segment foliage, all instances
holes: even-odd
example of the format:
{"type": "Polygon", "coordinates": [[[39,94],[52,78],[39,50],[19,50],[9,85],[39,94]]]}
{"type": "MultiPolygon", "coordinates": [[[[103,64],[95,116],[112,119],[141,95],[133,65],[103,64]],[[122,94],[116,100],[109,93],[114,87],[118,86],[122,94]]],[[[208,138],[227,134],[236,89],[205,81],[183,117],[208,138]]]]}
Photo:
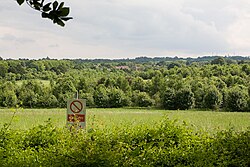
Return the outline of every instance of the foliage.
{"type": "Polygon", "coordinates": [[[8,72],[8,68],[9,68],[7,63],[5,62],[0,61],[0,77],[5,77],[6,73],[8,72]]]}
{"type": "Polygon", "coordinates": [[[248,99],[249,99],[247,90],[245,90],[245,89],[238,86],[236,86],[231,88],[230,88],[227,93],[227,108],[232,111],[245,111],[247,108],[248,99]]]}
{"type": "Polygon", "coordinates": [[[32,8],[40,12],[41,12],[42,19],[43,18],[47,18],[53,21],[53,23],[55,23],[63,27],[65,25],[64,21],[67,21],[73,18],[71,17],[66,17],[69,15],[70,9],[70,8],[64,6],[64,2],[61,2],[60,5],[57,1],[51,2],[44,4],[45,0],[16,0],[19,5],[21,5],[25,2],[32,8]]]}
{"type": "Polygon", "coordinates": [[[109,98],[108,105],[107,107],[116,108],[126,106],[129,104],[129,99],[128,99],[123,91],[119,89],[113,88],[111,88],[107,90],[108,98],[109,98]]]}
{"type": "Polygon", "coordinates": [[[166,118],[159,123],[154,125],[149,125],[143,124],[134,126],[126,125],[105,130],[96,128],[88,131],[70,131],[53,127],[50,121],[43,125],[40,125],[29,130],[17,131],[9,129],[5,126],[0,129],[0,158],[1,166],[94,166],[249,166],[250,162],[249,158],[250,154],[250,129],[240,132],[231,129],[219,132],[214,135],[209,135],[201,132],[195,133],[184,124],[180,125],[166,118]]]}
{"type": "Polygon", "coordinates": [[[203,103],[205,108],[214,109],[218,109],[220,106],[222,102],[222,95],[215,86],[211,86],[213,87],[209,87],[205,92],[204,99],[203,98],[203,103]]]}
{"type": "Polygon", "coordinates": [[[219,57],[211,61],[211,64],[215,64],[224,65],[226,63],[224,58],[223,57],[219,57]]]}
{"type": "Polygon", "coordinates": [[[146,92],[134,91],[132,96],[133,96],[132,100],[135,106],[144,107],[148,107],[152,105],[153,103],[153,101],[150,97],[146,92]]]}
{"type": "Polygon", "coordinates": [[[175,91],[173,89],[169,88],[167,89],[163,92],[162,93],[162,102],[164,109],[173,110],[175,109],[175,91]]]}
{"type": "Polygon", "coordinates": [[[93,96],[95,104],[99,107],[107,107],[108,105],[109,98],[107,94],[107,90],[106,90],[104,85],[102,84],[100,85],[99,85],[94,93],[94,96],[93,96]]]}
{"type": "MultiPolygon", "coordinates": [[[[173,59],[174,61],[168,58],[150,59],[146,58],[122,60],[56,60],[51,59],[29,60],[24,59],[16,60],[0,60],[0,107],[11,107],[17,104],[23,107],[42,108],[65,107],[68,98],[73,98],[75,93],[78,91],[81,98],[86,98],[88,107],[155,107],[174,110],[179,109],[183,110],[193,108],[202,109],[241,111],[250,111],[250,97],[248,91],[250,80],[249,73],[249,62],[241,60],[235,63],[229,63],[228,58],[224,57],[225,63],[200,62],[199,57],[196,62],[185,62],[185,59],[173,59]]],[[[213,57],[213,59],[222,59],[219,57],[213,57]]]]}
{"type": "Polygon", "coordinates": [[[192,90],[188,88],[184,88],[182,89],[181,89],[176,92],[175,101],[175,105],[176,109],[180,109],[184,110],[192,108],[194,104],[194,95],[192,91],[190,91],[192,90]]]}

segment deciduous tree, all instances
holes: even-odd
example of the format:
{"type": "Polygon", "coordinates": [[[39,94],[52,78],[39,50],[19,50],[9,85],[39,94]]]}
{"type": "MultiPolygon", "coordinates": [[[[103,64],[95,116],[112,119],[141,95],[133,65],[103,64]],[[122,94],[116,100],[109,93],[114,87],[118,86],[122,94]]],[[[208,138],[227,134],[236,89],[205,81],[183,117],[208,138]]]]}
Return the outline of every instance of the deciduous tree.
{"type": "Polygon", "coordinates": [[[65,26],[65,24],[64,22],[69,20],[73,18],[68,16],[70,12],[70,8],[64,6],[64,2],[61,2],[60,4],[56,1],[45,3],[45,0],[16,0],[19,5],[21,5],[25,2],[33,9],[38,11],[42,13],[41,14],[42,18],[47,18],[53,21],[53,23],[55,23],[61,26],[65,26]]]}

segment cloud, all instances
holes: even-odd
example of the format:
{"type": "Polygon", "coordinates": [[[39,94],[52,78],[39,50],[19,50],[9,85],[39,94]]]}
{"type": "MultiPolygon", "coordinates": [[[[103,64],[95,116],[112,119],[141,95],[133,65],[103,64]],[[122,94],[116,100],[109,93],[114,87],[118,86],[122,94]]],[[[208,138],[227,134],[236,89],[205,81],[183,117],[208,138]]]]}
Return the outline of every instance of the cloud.
{"type": "Polygon", "coordinates": [[[140,50],[158,50],[158,52],[169,50],[181,50],[191,52],[198,52],[202,50],[212,50],[227,46],[227,42],[222,37],[216,28],[213,24],[206,24],[206,23],[196,19],[188,14],[185,14],[182,10],[182,1],[177,2],[169,1],[159,1],[160,3],[153,1],[146,1],[147,3],[140,1],[128,1],[121,3],[117,2],[113,4],[109,2],[102,3],[94,2],[85,4],[88,10],[83,12],[81,18],[82,26],[92,27],[90,31],[86,31],[86,35],[94,42],[100,42],[117,47],[135,51],[140,50]]]}
{"type": "Polygon", "coordinates": [[[250,31],[249,29],[250,1],[246,0],[223,0],[217,1],[201,0],[128,0],[124,1],[120,0],[84,1],[72,0],[66,2],[66,5],[71,7],[71,15],[75,18],[66,24],[65,29],[52,24],[50,20],[40,19],[40,14],[25,6],[20,7],[16,4],[10,1],[5,1],[0,8],[1,13],[0,17],[1,21],[0,26],[0,54],[6,57],[10,55],[16,57],[31,57],[35,58],[48,56],[52,58],[106,58],[133,57],[142,55],[155,56],[167,56],[170,54],[179,56],[192,55],[194,56],[212,53],[229,53],[234,52],[248,54],[250,53],[250,31]],[[14,43],[16,49],[12,49],[14,43]]]}
{"type": "Polygon", "coordinates": [[[1,38],[0,36],[0,40],[8,42],[23,43],[32,43],[36,41],[34,40],[29,38],[23,37],[17,37],[11,34],[4,34],[1,38]]]}

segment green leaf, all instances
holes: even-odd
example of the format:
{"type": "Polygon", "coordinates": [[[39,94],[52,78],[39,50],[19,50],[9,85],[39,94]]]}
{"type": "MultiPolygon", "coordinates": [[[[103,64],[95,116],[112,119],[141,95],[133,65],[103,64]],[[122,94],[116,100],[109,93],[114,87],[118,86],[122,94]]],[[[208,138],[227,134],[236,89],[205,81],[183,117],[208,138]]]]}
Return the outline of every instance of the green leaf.
{"type": "Polygon", "coordinates": [[[37,10],[40,10],[41,6],[40,4],[34,4],[34,8],[37,10]]]}
{"type": "Polygon", "coordinates": [[[44,18],[49,18],[49,14],[48,14],[44,12],[43,11],[41,15],[43,19],[44,18]]]}
{"type": "Polygon", "coordinates": [[[64,2],[61,2],[58,8],[59,10],[64,6],[64,2]]]}
{"type": "Polygon", "coordinates": [[[61,19],[56,19],[56,23],[61,26],[64,27],[65,25],[61,19]]]}
{"type": "Polygon", "coordinates": [[[56,9],[58,5],[58,2],[56,0],[53,4],[53,10],[57,10],[56,9]]]}
{"type": "Polygon", "coordinates": [[[49,3],[43,6],[43,11],[45,12],[47,12],[52,9],[50,7],[51,3],[49,3]]]}
{"type": "Polygon", "coordinates": [[[17,0],[17,2],[20,6],[21,5],[24,3],[24,0],[17,0]]]}
{"type": "Polygon", "coordinates": [[[74,19],[71,17],[62,17],[61,20],[66,21],[71,20],[69,19],[74,19]]]}
{"type": "Polygon", "coordinates": [[[69,14],[70,10],[68,7],[63,7],[65,8],[62,8],[58,11],[60,11],[60,16],[67,16],[69,14]]]}

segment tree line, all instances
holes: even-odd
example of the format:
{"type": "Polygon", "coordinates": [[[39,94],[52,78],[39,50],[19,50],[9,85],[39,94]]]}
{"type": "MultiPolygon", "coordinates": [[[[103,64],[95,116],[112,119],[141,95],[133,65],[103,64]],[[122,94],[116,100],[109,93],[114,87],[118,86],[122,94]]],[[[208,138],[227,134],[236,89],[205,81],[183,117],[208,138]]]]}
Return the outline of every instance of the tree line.
{"type": "Polygon", "coordinates": [[[194,108],[203,109],[238,111],[250,111],[250,63],[246,60],[229,60],[222,57],[217,57],[210,61],[200,62],[183,60],[171,61],[162,61],[157,60],[153,61],[116,61],[100,62],[73,60],[52,60],[48,58],[40,60],[28,60],[24,59],[16,60],[0,60],[0,107],[12,107],[19,106],[33,108],[42,108],[65,107],[67,99],[72,98],[77,90],[80,97],[87,99],[87,106],[92,107],[153,107],[174,110],[182,110],[194,108]]]}

